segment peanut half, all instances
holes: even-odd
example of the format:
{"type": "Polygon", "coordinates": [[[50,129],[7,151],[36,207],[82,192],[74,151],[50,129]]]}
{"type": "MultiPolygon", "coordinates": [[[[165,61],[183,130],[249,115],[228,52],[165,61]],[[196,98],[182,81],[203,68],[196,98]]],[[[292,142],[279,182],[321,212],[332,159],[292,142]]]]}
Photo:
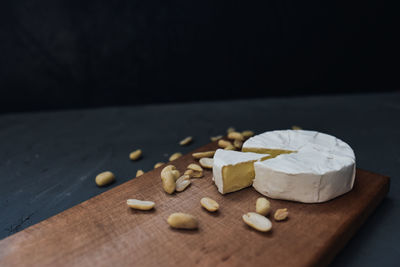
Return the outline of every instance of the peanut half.
{"type": "Polygon", "coordinates": [[[111,183],[115,180],[115,176],[112,172],[108,171],[106,171],[97,175],[95,179],[96,184],[101,187],[107,185],[111,183]]]}
{"type": "Polygon", "coordinates": [[[171,171],[164,173],[164,176],[161,177],[162,181],[162,185],[165,192],[169,194],[175,193],[174,192],[176,188],[175,178],[171,171]]]}
{"type": "Polygon", "coordinates": [[[189,136],[185,138],[178,143],[182,146],[183,146],[187,145],[192,142],[193,138],[190,136],[189,136]]]}
{"type": "Polygon", "coordinates": [[[167,165],[167,166],[163,168],[160,174],[161,178],[165,175],[166,172],[169,172],[177,169],[176,168],[174,165],[167,165]]]}
{"type": "Polygon", "coordinates": [[[191,173],[191,178],[199,178],[203,177],[203,172],[193,171],[192,175],[191,173]]]}
{"type": "Polygon", "coordinates": [[[203,170],[201,166],[197,164],[191,163],[193,164],[189,164],[187,167],[188,170],[192,170],[193,172],[190,174],[189,175],[194,178],[199,178],[203,177],[203,170]]]}
{"type": "Polygon", "coordinates": [[[168,217],[167,221],[169,225],[173,228],[180,229],[197,229],[198,227],[198,222],[196,218],[192,215],[184,213],[173,213],[168,217]]]}
{"type": "Polygon", "coordinates": [[[276,210],[275,214],[274,215],[274,219],[277,221],[282,221],[286,219],[287,219],[289,213],[287,209],[288,208],[283,208],[285,209],[280,209],[276,210]]]}
{"type": "Polygon", "coordinates": [[[229,127],[227,130],[228,135],[230,132],[235,132],[235,128],[233,127],[229,127]]]}
{"type": "Polygon", "coordinates": [[[137,177],[138,177],[144,174],[144,171],[140,169],[138,171],[137,169],[136,176],[137,177]]]}
{"type": "Polygon", "coordinates": [[[241,133],[244,138],[247,139],[253,136],[254,134],[254,132],[250,130],[246,130],[241,133]]]}
{"type": "Polygon", "coordinates": [[[180,177],[180,171],[176,169],[177,168],[173,165],[169,165],[165,167],[164,167],[161,172],[160,175],[161,179],[165,179],[167,175],[172,175],[175,181],[176,180],[180,177]]]}
{"type": "Polygon", "coordinates": [[[169,157],[169,161],[172,161],[177,159],[181,157],[182,155],[182,153],[178,152],[177,152],[173,154],[169,157]]]}
{"type": "Polygon", "coordinates": [[[190,180],[190,175],[186,174],[185,174],[181,176],[176,180],[176,183],[182,182],[184,180],[190,180]]]}
{"type": "Polygon", "coordinates": [[[199,161],[199,162],[202,167],[212,169],[213,167],[213,159],[211,158],[201,158],[199,161]]]}
{"type": "Polygon", "coordinates": [[[176,180],[180,177],[180,171],[178,170],[172,170],[171,172],[174,177],[175,181],[176,180]]]}
{"type": "Polygon", "coordinates": [[[197,164],[193,163],[192,163],[188,165],[187,168],[188,169],[195,171],[202,172],[203,170],[201,166],[197,164]]]}
{"type": "Polygon", "coordinates": [[[214,212],[218,210],[219,208],[219,204],[214,200],[208,197],[203,197],[200,201],[202,207],[211,212],[214,212]]]}
{"type": "Polygon", "coordinates": [[[199,178],[203,177],[203,172],[194,171],[190,169],[186,170],[184,173],[185,175],[189,175],[190,178],[199,178]]]}
{"type": "Polygon", "coordinates": [[[221,139],[221,140],[218,141],[218,146],[222,148],[225,148],[229,146],[232,146],[232,143],[229,141],[221,139]]]}
{"type": "Polygon", "coordinates": [[[303,129],[299,126],[293,125],[292,128],[292,130],[301,130],[303,129]]]}
{"type": "Polygon", "coordinates": [[[261,197],[257,199],[256,204],[256,212],[261,215],[266,216],[270,211],[270,203],[266,198],[262,197],[261,197]]]}
{"type": "Polygon", "coordinates": [[[244,142],[238,139],[235,139],[233,144],[235,148],[240,149],[242,148],[243,143],[244,142]]]}
{"type": "Polygon", "coordinates": [[[228,135],[228,139],[238,140],[243,141],[244,139],[243,135],[241,133],[237,132],[230,132],[228,135]]]}
{"type": "Polygon", "coordinates": [[[130,159],[136,161],[134,160],[138,160],[141,156],[142,154],[142,150],[140,149],[138,149],[130,153],[129,157],[130,159]]]}
{"type": "Polygon", "coordinates": [[[128,199],[127,201],[127,205],[131,208],[141,210],[149,210],[153,208],[154,208],[155,204],[153,201],[145,201],[134,199],[128,199]]]}
{"type": "Polygon", "coordinates": [[[192,176],[194,172],[193,170],[186,170],[184,173],[184,175],[188,175],[189,177],[193,177],[192,176]]]}
{"type": "Polygon", "coordinates": [[[263,232],[267,232],[271,230],[272,226],[272,225],[271,221],[267,218],[257,213],[253,212],[247,212],[249,213],[243,215],[242,218],[245,223],[251,227],[259,231],[263,232]]]}
{"type": "Polygon", "coordinates": [[[195,159],[199,159],[205,157],[213,157],[215,153],[215,151],[204,151],[206,152],[201,152],[193,153],[192,155],[195,159]]]}
{"type": "Polygon", "coordinates": [[[210,140],[213,141],[217,141],[222,138],[224,137],[221,135],[216,136],[210,137],[210,140]]]}
{"type": "Polygon", "coordinates": [[[231,144],[229,145],[228,146],[223,149],[225,150],[235,150],[236,148],[231,144]]]}
{"type": "Polygon", "coordinates": [[[154,169],[158,168],[159,167],[160,167],[166,163],[163,162],[159,162],[154,165],[154,169]]]}
{"type": "Polygon", "coordinates": [[[176,182],[176,190],[177,192],[181,192],[185,190],[191,183],[190,179],[186,179],[180,180],[178,179],[176,182]]]}

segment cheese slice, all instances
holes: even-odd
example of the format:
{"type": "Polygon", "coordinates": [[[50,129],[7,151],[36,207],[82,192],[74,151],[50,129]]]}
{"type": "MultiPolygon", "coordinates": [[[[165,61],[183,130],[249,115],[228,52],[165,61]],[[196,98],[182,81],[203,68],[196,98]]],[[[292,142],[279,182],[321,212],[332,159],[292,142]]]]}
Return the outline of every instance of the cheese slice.
{"type": "Polygon", "coordinates": [[[213,179],[220,193],[223,194],[236,191],[241,189],[252,185],[255,176],[254,167],[254,162],[265,159],[270,158],[270,155],[266,154],[252,153],[244,153],[236,151],[218,149],[214,155],[213,170],[213,179]]]}
{"type": "Polygon", "coordinates": [[[267,132],[253,137],[247,140],[243,145],[242,151],[262,153],[268,153],[276,157],[254,163],[255,176],[253,187],[262,194],[272,198],[290,200],[308,203],[315,203],[327,201],[345,193],[351,190],[353,186],[355,177],[355,169],[356,165],[354,152],[349,145],[337,138],[329,135],[313,131],[297,130],[282,130],[267,132]]]}

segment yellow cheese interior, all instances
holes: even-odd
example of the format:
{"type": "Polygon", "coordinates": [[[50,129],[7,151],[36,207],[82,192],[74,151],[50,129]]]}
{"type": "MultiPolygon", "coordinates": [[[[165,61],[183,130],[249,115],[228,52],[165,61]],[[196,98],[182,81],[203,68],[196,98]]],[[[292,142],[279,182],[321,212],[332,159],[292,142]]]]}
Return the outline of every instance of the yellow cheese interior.
{"type": "Polygon", "coordinates": [[[264,154],[270,154],[271,156],[271,158],[273,158],[281,154],[289,154],[297,151],[285,150],[276,149],[258,148],[244,148],[243,147],[242,152],[250,152],[264,154]]]}
{"type": "MultiPolygon", "coordinates": [[[[223,193],[227,193],[237,191],[246,187],[251,186],[255,177],[254,164],[255,160],[251,161],[240,163],[233,165],[224,166],[222,169],[223,189],[223,193]]],[[[266,160],[277,156],[281,154],[286,154],[291,153],[296,151],[282,150],[273,149],[251,148],[245,148],[241,151],[246,152],[251,152],[263,154],[269,154],[269,155],[260,159],[260,161],[266,160]]]]}
{"type": "Polygon", "coordinates": [[[247,162],[241,163],[234,165],[230,165],[222,167],[222,175],[224,187],[223,188],[224,193],[234,192],[243,188],[250,186],[255,176],[254,165],[253,166],[254,161],[247,162]]]}

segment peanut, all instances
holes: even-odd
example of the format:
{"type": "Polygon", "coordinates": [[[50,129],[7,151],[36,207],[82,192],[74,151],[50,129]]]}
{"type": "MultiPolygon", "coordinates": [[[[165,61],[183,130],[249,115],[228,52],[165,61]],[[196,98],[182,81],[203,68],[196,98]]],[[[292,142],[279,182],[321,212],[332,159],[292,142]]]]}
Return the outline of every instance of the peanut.
{"type": "Polygon", "coordinates": [[[173,154],[169,157],[169,161],[172,161],[177,159],[181,157],[182,155],[182,153],[178,152],[177,152],[173,154]]]}
{"type": "Polygon", "coordinates": [[[210,137],[211,142],[212,141],[216,141],[224,137],[221,135],[216,136],[210,137]]]}
{"type": "Polygon", "coordinates": [[[201,166],[197,164],[193,163],[192,163],[188,165],[187,168],[188,169],[195,171],[202,172],[203,170],[201,166]]]}
{"type": "Polygon", "coordinates": [[[193,171],[192,175],[191,173],[191,178],[199,178],[203,177],[203,172],[193,171]]]}
{"type": "Polygon", "coordinates": [[[235,150],[236,148],[231,144],[229,145],[228,146],[223,149],[225,150],[235,150]]]}
{"type": "Polygon", "coordinates": [[[227,141],[222,139],[218,141],[218,146],[222,148],[225,148],[229,146],[232,146],[232,143],[229,141],[227,141]]]}
{"type": "Polygon", "coordinates": [[[184,213],[173,213],[168,217],[167,221],[169,225],[173,228],[180,229],[197,229],[198,227],[198,222],[196,218],[192,215],[184,213]]]}
{"type": "Polygon", "coordinates": [[[205,168],[209,168],[209,169],[213,168],[213,159],[211,158],[201,158],[199,161],[200,165],[205,168]]]}
{"type": "Polygon", "coordinates": [[[227,130],[228,135],[230,132],[235,132],[235,128],[233,127],[229,127],[227,130]]]}
{"type": "Polygon", "coordinates": [[[194,178],[198,178],[203,177],[203,170],[201,166],[197,164],[191,163],[193,164],[189,164],[187,167],[188,170],[192,170],[193,172],[189,175],[194,178]]]}
{"type": "Polygon", "coordinates": [[[243,215],[242,218],[245,223],[251,227],[259,231],[263,232],[267,232],[271,230],[272,226],[272,225],[271,221],[267,218],[257,213],[253,212],[247,212],[249,213],[243,215]]]}
{"type": "Polygon", "coordinates": [[[276,210],[276,211],[274,215],[274,219],[277,221],[282,221],[286,219],[287,219],[289,212],[288,213],[287,208],[283,208],[285,209],[280,209],[276,210]]]}
{"type": "Polygon", "coordinates": [[[131,208],[141,210],[149,210],[153,208],[154,208],[155,204],[153,201],[145,201],[134,199],[128,199],[127,201],[127,205],[131,208]]]}
{"type": "Polygon", "coordinates": [[[140,149],[138,149],[130,153],[129,158],[132,160],[137,160],[141,157],[142,153],[142,150],[140,149]]]}
{"type": "Polygon", "coordinates": [[[193,157],[197,159],[199,159],[205,157],[213,157],[215,153],[215,151],[207,151],[203,152],[197,152],[192,154],[193,157]]]}
{"type": "Polygon", "coordinates": [[[185,175],[189,175],[191,179],[192,178],[201,178],[203,176],[203,172],[194,171],[194,170],[189,169],[184,172],[185,175]]]}
{"type": "Polygon", "coordinates": [[[208,197],[203,197],[200,201],[201,205],[207,210],[211,212],[214,212],[218,210],[219,208],[219,204],[214,200],[208,197]]]}
{"type": "Polygon", "coordinates": [[[176,191],[179,192],[184,191],[191,183],[190,179],[186,179],[180,180],[178,179],[176,182],[176,191]]]}
{"type": "Polygon", "coordinates": [[[140,169],[138,171],[137,169],[136,176],[137,177],[138,177],[144,174],[144,171],[140,169]]]}
{"type": "Polygon", "coordinates": [[[165,173],[173,170],[176,170],[176,167],[173,165],[168,165],[162,169],[161,174],[160,172],[161,177],[163,177],[165,173]]]}
{"type": "Polygon", "coordinates": [[[246,139],[247,139],[253,136],[254,134],[254,132],[249,130],[246,130],[242,132],[242,136],[246,139]]]}
{"type": "Polygon", "coordinates": [[[256,212],[261,215],[266,216],[270,211],[270,203],[266,198],[262,197],[261,197],[257,199],[256,204],[256,212]]]}
{"type": "Polygon", "coordinates": [[[193,138],[190,136],[189,136],[185,138],[178,143],[182,146],[188,145],[191,141],[192,143],[193,138]]]}
{"type": "Polygon", "coordinates": [[[235,148],[240,149],[242,148],[243,143],[244,142],[238,139],[235,139],[233,144],[235,148]]]}
{"type": "Polygon", "coordinates": [[[115,176],[112,172],[108,171],[106,171],[97,175],[95,179],[96,184],[101,187],[107,185],[111,183],[115,180],[115,176]]]}
{"type": "Polygon", "coordinates": [[[299,126],[293,125],[292,128],[292,130],[301,130],[303,129],[299,126]]]}
{"type": "Polygon", "coordinates": [[[169,165],[165,167],[164,167],[160,174],[161,179],[164,179],[166,176],[171,174],[173,177],[175,182],[180,176],[180,172],[176,168],[174,165],[169,165]]]}
{"type": "Polygon", "coordinates": [[[159,167],[160,167],[166,163],[163,162],[159,162],[154,165],[154,169],[158,168],[159,167]]]}
{"type": "Polygon", "coordinates": [[[238,140],[243,141],[244,139],[243,135],[241,133],[237,132],[230,132],[228,135],[228,139],[238,140]]]}
{"type": "Polygon", "coordinates": [[[193,177],[192,176],[194,172],[193,170],[186,170],[184,173],[184,175],[188,175],[189,177],[193,177]]]}
{"type": "Polygon", "coordinates": [[[180,176],[180,171],[178,170],[172,170],[171,172],[175,180],[177,180],[180,176]]]}
{"type": "Polygon", "coordinates": [[[167,171],[163,177],[162,178],[162,184],[163,188],[166,193],[171,194],[175,191],[176,187],[175,178],[170,170],[168,173],[167,171]]]}
{"type": "Polygon", "coordinates": [[[182,182],[184,180],[190,180],[190,175],[186,174],[183,175],[176,180],[176,183],[182,182]]]}

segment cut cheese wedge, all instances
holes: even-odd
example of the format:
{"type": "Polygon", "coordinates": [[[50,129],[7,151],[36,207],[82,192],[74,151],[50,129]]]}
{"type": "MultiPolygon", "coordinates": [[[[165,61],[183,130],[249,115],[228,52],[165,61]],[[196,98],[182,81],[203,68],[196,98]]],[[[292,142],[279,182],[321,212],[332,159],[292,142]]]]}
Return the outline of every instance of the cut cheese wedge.
{"type": "MultiPolygon", "coordinates": [[[[283,130],[267,132],[253,137],[249,139],[244,143],[242,148],[243,154],[253,153],[268,154],[268,158],[262,158],[253,161],[254,169],[254,178],[253,187],[262,194],[272,198],[290,200],[308,203],[315,203],[327,201],[343,194],[351,190],[353,186],[355,177],[355,169],[356,165],[354,152],[349,145],[337,138],[329,135],[313,131],[295,130],[283,130]]],[[[237,174],[226,173],[225,181],[230,181],[228,185],[235,183],[236,179],[240,180],[245,178],[237,178],[237,174]]]]}
{"type": "Polygon", "coordinates": [[[265,159],[270,158],[269,154],[250,153],[244,153],[236,151],[218,149],[214,155],[213,170],[213,179],[220,193],[223,194],[236,191],[241,189],[252,185],[255,176],[254,169],[254,162],[265,159]]]}

